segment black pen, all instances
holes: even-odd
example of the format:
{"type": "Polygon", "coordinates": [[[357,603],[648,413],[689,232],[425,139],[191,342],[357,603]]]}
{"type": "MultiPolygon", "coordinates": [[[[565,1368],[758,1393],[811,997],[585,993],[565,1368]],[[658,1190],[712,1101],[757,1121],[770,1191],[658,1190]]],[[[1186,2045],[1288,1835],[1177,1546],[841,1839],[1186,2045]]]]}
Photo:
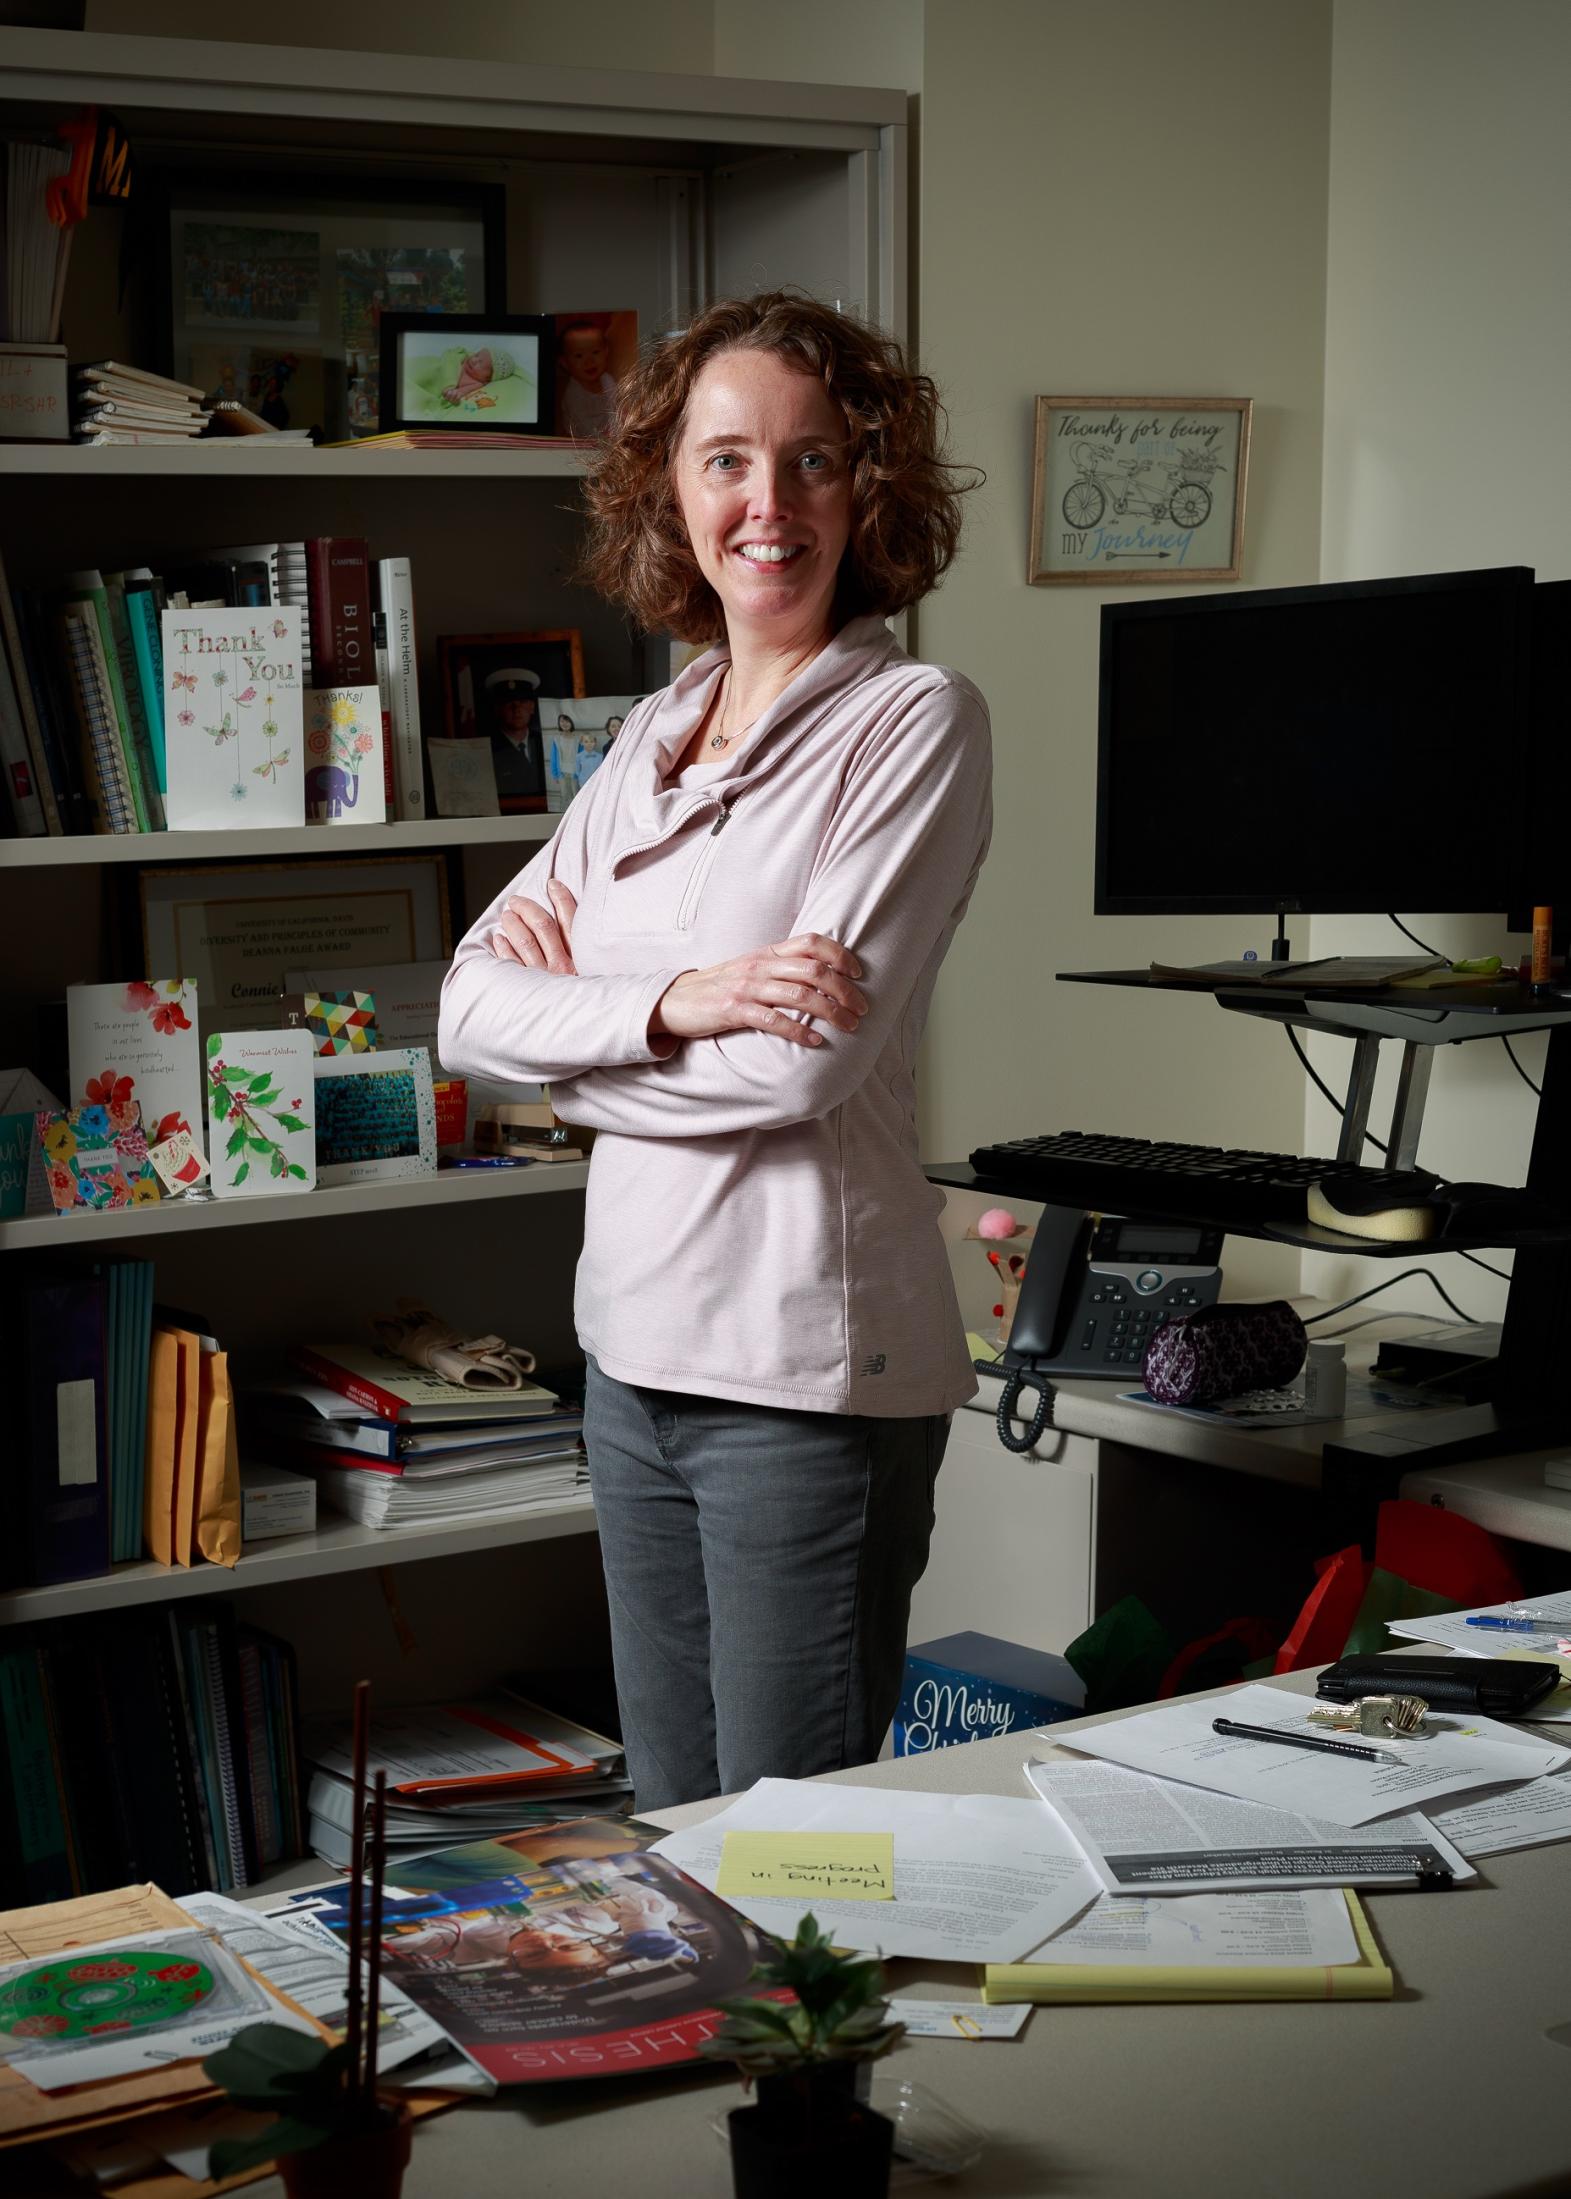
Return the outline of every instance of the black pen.
{"type": "Polygon", "coordinates": [[[1399,1761],[1389,1751],[1342,1742],[1323,1736],[1289,1732],[1218,1718],[1213,1721],[1213,1731],[1224,1736],[1250,1738],[1379,1763],[1399,1761]]]}

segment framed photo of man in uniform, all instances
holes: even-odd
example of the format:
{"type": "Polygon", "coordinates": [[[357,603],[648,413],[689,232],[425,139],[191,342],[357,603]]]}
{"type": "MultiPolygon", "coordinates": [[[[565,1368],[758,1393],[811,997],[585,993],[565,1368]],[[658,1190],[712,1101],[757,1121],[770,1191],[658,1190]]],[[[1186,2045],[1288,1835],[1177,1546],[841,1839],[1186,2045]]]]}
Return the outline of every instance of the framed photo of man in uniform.
{"type": "Polygon", "coordinates": [[[444,698],[444,728],[448,739],[484,739],[490,742],[500,808],[504,814],[547,809],[547,779],[538,697],[581,696],[585,693],[581,638],[578,630],[560,629],[525,633],[439,636],[438,651],[444,698]]]}

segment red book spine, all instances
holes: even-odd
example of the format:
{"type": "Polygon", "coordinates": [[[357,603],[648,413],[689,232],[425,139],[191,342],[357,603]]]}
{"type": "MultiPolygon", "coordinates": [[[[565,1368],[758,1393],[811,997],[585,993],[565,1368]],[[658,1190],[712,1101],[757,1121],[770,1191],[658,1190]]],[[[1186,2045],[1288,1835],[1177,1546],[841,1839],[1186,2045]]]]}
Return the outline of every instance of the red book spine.
{"type": "Polygon", "coordinates": [[[297,1363],[307,1375],[378,1417],[390,1421],[400,1420],[405,1403],[394,1393],[367,1379],[354,1374],[309,1347],[300,1347],[296,1355],[297,1363]]]}
{"type": "Polygon", "coordinates": [[[317,687],[377,687],[372,628],[367,545],[363,538],[319,538],[308,539],[306,547],[311,647],[314,683],[317,687]]]}
{"type": "Polygon", "coordinates": [[[405,1470],[402,1462],[304,1441],[298,1441],[286,1447],[289,1456],[305,1466],[320,1466],[376,1473],[396,1477],[401,1476],[405,1470]]]}

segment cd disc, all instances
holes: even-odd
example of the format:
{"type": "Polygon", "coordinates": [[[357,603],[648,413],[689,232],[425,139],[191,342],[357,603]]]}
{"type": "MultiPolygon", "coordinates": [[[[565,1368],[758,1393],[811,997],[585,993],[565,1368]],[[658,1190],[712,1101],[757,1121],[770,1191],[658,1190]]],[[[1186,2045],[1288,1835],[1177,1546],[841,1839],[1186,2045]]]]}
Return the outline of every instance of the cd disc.
{"type": "Polygon", "coordinates": [[[217,1985],[213,1971],[201,1962],[173,1954],[167,1949],[141,1947],[104,1950],[74,1958],[66,1954],[15,1976],[0,1988],[0,2034],[14,2041],[61,2041],[109,2033],[142,2030],[188,2013],[211,1997],[217,1985]]]}

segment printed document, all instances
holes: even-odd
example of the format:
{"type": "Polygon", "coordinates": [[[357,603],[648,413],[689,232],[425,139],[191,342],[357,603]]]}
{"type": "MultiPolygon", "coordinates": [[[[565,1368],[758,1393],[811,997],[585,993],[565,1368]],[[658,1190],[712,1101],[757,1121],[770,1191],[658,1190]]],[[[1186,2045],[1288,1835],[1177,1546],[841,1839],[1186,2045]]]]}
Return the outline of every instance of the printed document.
{"type": "Polygon", "coordinates": [[[1571,1774],[1571,1770],[1472,1798],[1434,1813],[1435,1828],[1467,1855],[1477,1857],[1514,1849],[1571,1839],[1571,1774]]]}
{"type": "Polygon", "coordinates": [[[1351,1837],[1344,1826],[1104,1762],[1035,1761],[1025,1766],[1028,1783],[1064,1820],[1109,1892],[1176,1895],[1291,1886],[1379,1885],[1412,1880],[1420,1869],[1448,1869],[1458,1881],[1476,1876],[1464,1856],[1421,1815],[1382,1818],[1351,1837]]]}
{"type": "MultiPolygon", "coordinates": [[[[1312,1701],[1289,1691],[1256,1684],[1222,1697],[1184,1699],[1066,1737],[1063,1746],[1165,1777],[1351,1827],[1468,1789],[1541,1776],[1571,1764],[1571,1751],[1485,1718],[1430,1711],[1428,1732],[1403,1743],[1380,1744],[1378,1762],[1213,1732],[1216,1716],[1302,1735],[1316,1732],[1306,1718],[1312,1701]]],[[[1350,1745],[1375,1747],[1347,1735],[1350,1745]]]]}
{"type": "Polygon", "coordinates": [[[1388,1631],[1402,1639],[1439,1644],[1475,1656],[1499,1656],[1515,1650],[1553,1659],[1559,1641],[1571,1634],[1571,1591],[1521,1599],[1519,1603],[1500,1603],[1426,1617],[1387,1621],[1388,1631]],[[1512,1618],[1519,1616],[1536,1620],[1533,1631],[1476,1627],[1466,1624],[1470,1617],[1512,1618]]]}
{"type": "Polygon", "coordinates": [[[730,1830],[888,1832],[894,1835],[894,1899],[873,1901],[742,1897],[731,1904],[754,1924],[789,1938],[806,1907],[842,1947],[896,1956],[984,1963],[1012,1962],[1067,1923],[1099,1895],[1099,1881],[1061,1820],[1038,1802],[991,1796],[963,1796],[766,1778],[727,1809],[702,1824],[661,1837],[653,1850],[712,1890],[718,1877],[724,1836],[730,1830]]]}
{"type": "Polygon", "coordinates": [[[1357,1942],[1343,1894],[1334,1890],[1195,1895],[1180,1902],[1108,1894],[1028,1957],[1033,1964],[1104,1964],[1154,1966],[1324,1967],[1358,1961],[1357,1942]]]}

